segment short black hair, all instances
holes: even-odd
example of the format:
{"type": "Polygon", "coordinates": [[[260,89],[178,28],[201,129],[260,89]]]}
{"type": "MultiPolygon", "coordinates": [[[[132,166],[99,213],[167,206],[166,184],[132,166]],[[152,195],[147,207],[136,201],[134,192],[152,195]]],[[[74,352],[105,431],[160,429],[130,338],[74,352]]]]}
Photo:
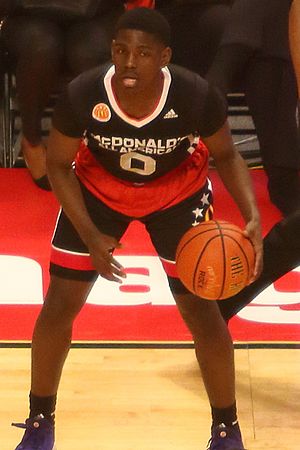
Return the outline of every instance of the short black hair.
{"type": "Polygon", "coordinates": [[[168,22],[163,15],[156,11],[145,7],[140,7],[125,12],[118,20],[116,24],[114,32],[115,37],[119,31],[123,29],[133,29],[145,32],[153,35],[158,41],[167,46],[169,46],[171,41],[171,31],[170,26],[168,22]]]}

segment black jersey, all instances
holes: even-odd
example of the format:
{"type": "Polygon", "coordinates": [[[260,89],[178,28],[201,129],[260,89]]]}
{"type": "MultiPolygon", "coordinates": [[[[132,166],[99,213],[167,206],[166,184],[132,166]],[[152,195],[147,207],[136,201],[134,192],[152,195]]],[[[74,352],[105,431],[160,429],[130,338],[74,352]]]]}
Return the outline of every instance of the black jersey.
{"type": "Polygon", "coordinates": [[[107,65],[84,73],[71,82],[56,106],[53,119],[54,127],[64,134],[71,137],[84,137],[86,145],[100,165],[116,177],[135,183],[146,182],[159,178],[177,167],[193,153],[201,136],[209,136],[215,133],[223,124],[226,119],[227,108],[221,95],[208,86],[207,82],[195,73],[176,66],[162,69],[164,83],[161,96],[154,111],[148,116],[141,119],[136,119],[129,116],[120,108],[113,91],[111,81],[114,74],[114,65],[107,65]]]}

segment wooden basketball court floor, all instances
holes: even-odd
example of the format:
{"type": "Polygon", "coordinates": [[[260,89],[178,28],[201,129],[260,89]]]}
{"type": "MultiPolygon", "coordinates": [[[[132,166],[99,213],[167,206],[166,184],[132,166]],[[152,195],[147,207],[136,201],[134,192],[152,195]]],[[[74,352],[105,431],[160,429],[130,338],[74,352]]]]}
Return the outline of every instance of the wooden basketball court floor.
{"type": "MultiPolygon", "coordinates": [[[[210,419],[207,400],[192,349],[84,349],[71,349],[65,368],[58,401],[57,424],[57,445],[60,450],[204,450],[209,436],[210,419]]],[[[300,434],[300,385],[299,381],[300,365],[299,349],[239,349],[235,351],[237,393],[239,416],[246,448],[250,450],[299,450],[300,434]]],[[[0,406],[0,450],[13,450],[22,434],[22,430],[10,426],[10,421],[21,421],[26,417],[30,353],[29,349],[1,349],[0,406]]]]}
{"type": "MultiPolygon", "coordinates": [[[[65,366],[58,398],[56,428],[58,450],[204,450],[210,433],[210,410],[191,343],[160,345],[137,345],[132,341],[128,346],[126,342],[116,345],[90,345],[85,341],[71,350],[65,366]]],[[[299,340],[293,334],[291,341],[255,344],[255,342],[237,343],[235,351],[237,397],[240,422],[246,450],[300,450],[300,363],[299,340]]],[[[22,345],[18,321],[12,319],[24,305],[10,305],[10,316],[6,315],[7,305],[0,304],[0,450],[14,450],[24,431],[10,426],[11,422],[22,422],[28,415],[28,392],[30,376],[30,344],[22,345]],[[17,339],[6,339],[9,333],[17,339]]],[[[1,203],[11,202],[10,195],[25,187],[28,196],[27,176],[24,183],[18,174],[16,186],[4,187],[1,203]]],[[[1,236],[13,234],[9,247],[19,239],[18,231],[7,231],[7,223],[1,229],[1,236]]],[[[35,191],[31,194],[39,207],[43,207],[45,195],[35,191]]],[[[31,218],[30,233],[37,233],[34,220],[41,222],[41,217],[38,213],[35,220],[31,218]]],[[[18,211],[20,216],[21,202],[16,194],[18,211]]],[[[19,246],[13,253],[18,254],[19,248],[24,253],[27,248],[19,246]]],[[[2,245],[0,253],[7,253],[7,249],[2,245]]],[[[27,197],[22,199],[22,204],[27,202],[27,197]]],[[[19,228],[20,222],[13,225],[19,228]]]]}

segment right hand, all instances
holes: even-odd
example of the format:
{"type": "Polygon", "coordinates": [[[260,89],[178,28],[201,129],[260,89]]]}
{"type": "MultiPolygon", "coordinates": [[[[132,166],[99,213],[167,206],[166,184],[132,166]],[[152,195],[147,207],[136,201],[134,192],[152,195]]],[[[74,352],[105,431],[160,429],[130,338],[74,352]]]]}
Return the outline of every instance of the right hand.
{"type": "Polygon", "coordinates": [[[254,271],[250,280],[250,284],[257,279],[261,273],[263,269],[263,243],[261,229],[260,221],[254,219],[248,222],[243,232],[244,235],[251,240],[255,251],[255,264],[254,271]]]}
{"type": "Polygon", "coordinates": [[[104,278],[111,281],[122,283],[122,278],[126,278],[126,275],[122,266],[112,255],[113,251],[117,248],[121,248],[121,244],[113,237],[102,233],[98,233],[88,244],[89,251],[94,266],[98,273],[104,278]]]}

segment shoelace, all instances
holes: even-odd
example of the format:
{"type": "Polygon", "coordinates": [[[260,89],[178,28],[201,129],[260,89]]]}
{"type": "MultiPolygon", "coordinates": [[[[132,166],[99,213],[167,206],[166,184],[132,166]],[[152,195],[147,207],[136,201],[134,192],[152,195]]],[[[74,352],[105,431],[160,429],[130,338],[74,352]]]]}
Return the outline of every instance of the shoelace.
{"type": "MultiPolygon", "coordinates": [[[[30,428],[30,427],[27,423],[29,419],[28,419],[24,422],[26,423],[11,423],[11,426],[16,426],[14,427],[25,429],[30,428]]],[[[44,419],[44,415],[43,414],[39,414],[35,419],[35,422],[33,422],[32,427],[33,428],[39,428],[40,424],[39,424],[38,420],[43,419],[44,419]],[[38,425],[35,427],[34,424],[36,421],[38,425]]]]}
{"type": "Polygon", "coordinates": [[[12,426],[19,428],[26,429],[27,427],[28,426],[24,423],[11,423],[11,427],[12,426]]]}

